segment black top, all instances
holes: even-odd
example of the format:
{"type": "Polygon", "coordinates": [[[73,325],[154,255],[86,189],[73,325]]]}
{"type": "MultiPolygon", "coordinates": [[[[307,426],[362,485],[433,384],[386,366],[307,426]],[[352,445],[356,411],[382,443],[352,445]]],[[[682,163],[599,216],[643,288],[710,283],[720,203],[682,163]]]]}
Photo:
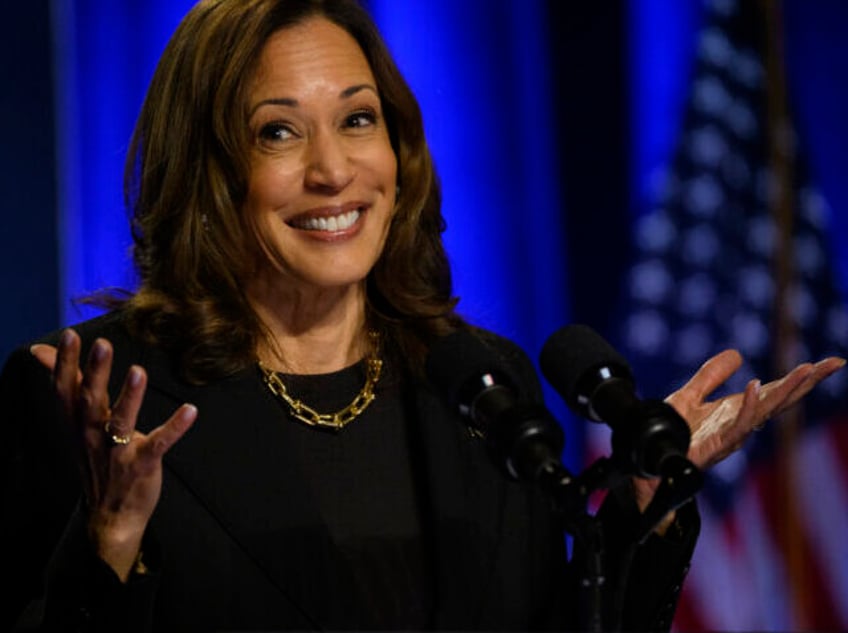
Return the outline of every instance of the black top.
{"type": "MultiPolygon", "coordinates": [[[[375,389],[376,397],[365,411],[339,431],[309,426],[293,416],[287,404],[281,400],[280,422],[306,477],[305,481],[334,543],[351,564],[360,593],[366,602],[365,611],[374,619],[366,628],[426,630],[431,624],[433,574],[422,522],[420,502],[421,473],[414,472],[408,419],[405,415],[399,389],[389,387],[397,380],[390,366],[384,365],[382,376],[375,389]]],[[[366,362],[362,361],[338,372],[306,376],[279,374],[290,395],[321,413],[331,413],[342,409],[354,399],[366,382],[366,362]]],[[[330,594],[325,596],[327,610],[331,610],[338,599],[330,594]]]]}

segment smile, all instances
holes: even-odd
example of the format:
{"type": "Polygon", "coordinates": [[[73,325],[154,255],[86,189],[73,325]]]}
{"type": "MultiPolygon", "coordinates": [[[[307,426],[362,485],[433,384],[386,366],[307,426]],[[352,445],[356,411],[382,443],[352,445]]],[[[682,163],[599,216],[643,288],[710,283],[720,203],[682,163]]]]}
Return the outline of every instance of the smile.
{"type": "Polygon", "coordinates": [[[336,215],[327,217],[304,217],[292,219],[289,223],[292,227],[303,230],[332,232],[343,231],[354,225],[361,215],[360,209],[355,209],[350,211],[336,215]]]}

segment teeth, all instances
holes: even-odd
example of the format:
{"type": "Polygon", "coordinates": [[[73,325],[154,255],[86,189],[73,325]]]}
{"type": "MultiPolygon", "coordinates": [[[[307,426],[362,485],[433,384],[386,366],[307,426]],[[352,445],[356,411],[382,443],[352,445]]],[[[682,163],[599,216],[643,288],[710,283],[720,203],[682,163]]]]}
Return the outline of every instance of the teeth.
{"type": "Polygon", "coordinates": [[[347,229],[355,223],[361,214],[358,209],[337,216],[314,218],[309,218],[293,222],[293,226],[300,229],[319,231],[335,232],[347,229]]]}

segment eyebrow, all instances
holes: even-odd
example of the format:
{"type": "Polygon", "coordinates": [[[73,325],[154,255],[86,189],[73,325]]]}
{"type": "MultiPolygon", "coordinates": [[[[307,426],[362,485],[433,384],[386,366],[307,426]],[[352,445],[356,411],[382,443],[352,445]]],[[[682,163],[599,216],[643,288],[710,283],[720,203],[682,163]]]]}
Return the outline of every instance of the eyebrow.
{"type": "MultiPolygon", "coordinates": [[[[291,107],[295,108],[299,106],[298,100],[293,98],[281,97],[262,100],[253,107],[250,112],[251,117],[260,107],[268,105],[274,105],[291,107]]],[[[339,94],[339,99],[347,99],[364,90],[368,90],[379,96],[375,87],[370,84],[357,84],[342,90],[339,94]]]]}

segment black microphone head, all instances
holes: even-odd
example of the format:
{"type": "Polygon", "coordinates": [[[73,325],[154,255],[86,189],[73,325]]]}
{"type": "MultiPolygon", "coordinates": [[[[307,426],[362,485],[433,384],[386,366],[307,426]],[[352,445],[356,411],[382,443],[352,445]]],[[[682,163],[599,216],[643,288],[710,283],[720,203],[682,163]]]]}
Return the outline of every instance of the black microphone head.
{"type": "Polygon", "coordinates": [[[570,324],[559,329],[550,336],[543,346],[540,356],[540,367],[544,376],[563,398],[568,406],[582,415],[595,419],[589,412],[589,402],[594,387],[602,380],[608,377],[622,378],[633,384],[632,373],[626,360],[602,337],[590,327],[580,324],[570,324]]]}
{"type": "Polygon", "coordinates": [[[498,383],[513,389],[515,384],[504,365],[492,349],[470,331],[466,330],[459,330],[437,340],[431,347],[426,363],[426,373],[431,382],[446,396],[452,405],[461,407],[468,404],[466,400],[470,389],[485,376],[492,376],[498,383]]]}
{"type": "Polygon", "coordinates": [[[555,471],[564,443],[564,436],[561,428],[542,403],[524,399],[516,386],[523,384],[514,375],[509,362],[473,331],[461,330],[440,339],[431,347],[426,364],[426,372],[431,382],[448,398],[450,405],[458,408],[466,423],[486,438],[488,447],[497,464],[515,479],[535,481],[545,473],[555,471]]]}

